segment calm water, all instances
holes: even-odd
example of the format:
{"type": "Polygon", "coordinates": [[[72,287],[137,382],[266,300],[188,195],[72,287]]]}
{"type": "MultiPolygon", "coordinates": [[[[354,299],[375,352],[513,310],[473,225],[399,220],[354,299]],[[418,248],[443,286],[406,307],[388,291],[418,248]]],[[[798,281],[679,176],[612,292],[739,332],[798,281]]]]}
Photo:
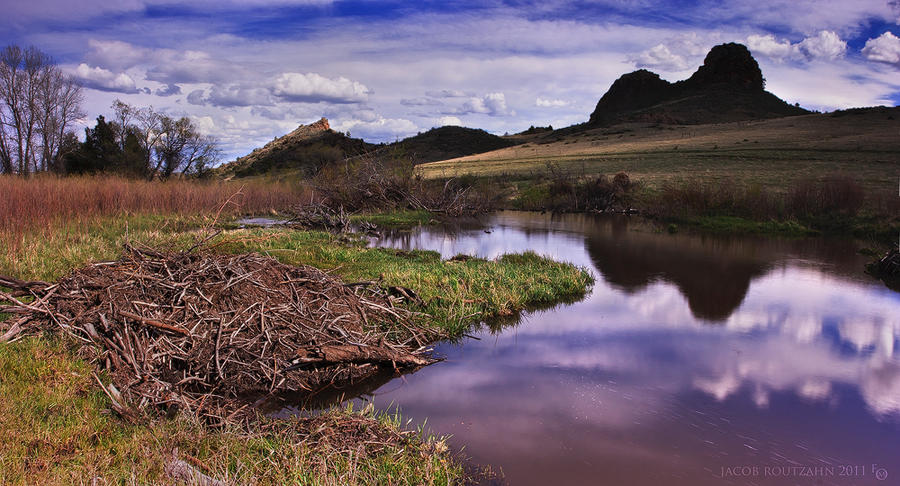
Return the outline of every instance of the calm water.
{"type": "Polygon", "coordinates": [[[405,416],[439,434],[452,434],[451,443],[476,462],[498,466],[512,485],[716,485],[727,484],[816,485],[900,484],[900,296],[861,272],[866,261],[848,241],[720,238],[654,233],[623,217],[606,218],[583,215],[554,216],[525,213],[499,213],[479,225],[424,229],[382,238],[377,245],[437,250],[446,258],[461,253],[491,258],[506,252],[530,250],[590,268],[597,280],[589,296],[581,302],[527,315],[518,324],[476,332],[478,338],[436,347],[448,360],[379,386],[366,397],[382,409],[398,405],[405,416]]]}

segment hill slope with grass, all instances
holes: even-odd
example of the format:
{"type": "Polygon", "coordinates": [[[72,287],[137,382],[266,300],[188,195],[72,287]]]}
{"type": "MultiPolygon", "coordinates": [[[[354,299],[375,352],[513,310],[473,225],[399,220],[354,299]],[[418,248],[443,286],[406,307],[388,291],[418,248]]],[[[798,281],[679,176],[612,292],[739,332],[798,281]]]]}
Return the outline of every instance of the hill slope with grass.
{"type": "Polygon", "coordinates": [[[532,142],[486,153],[420,165],[416,168],[425,178],[439,178],[466,175],[524,178],[545,172],[549,163],[564,171],[581,174],[614,174],[623,170],[635,179],[656,187],[668,181],[697,177],[705,180],[755,183],[778,188],[793,180],[836,172],[853,175],[866,187],[896,194],[897,176],[900,172],[900,107],[878,107],[770,119],[696,125],[665,125],[654,123],[628,123],[607,127],[589,127],[574,133],[558,133],[537,143],[532,142]]]}

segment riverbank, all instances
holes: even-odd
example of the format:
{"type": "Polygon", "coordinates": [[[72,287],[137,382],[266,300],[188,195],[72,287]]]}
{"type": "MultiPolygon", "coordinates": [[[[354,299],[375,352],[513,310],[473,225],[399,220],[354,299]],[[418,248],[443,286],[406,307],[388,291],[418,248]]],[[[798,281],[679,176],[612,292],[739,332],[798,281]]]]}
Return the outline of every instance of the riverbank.
{"type": "MultiPolygon", "coordinates": [[[[135,481],[162,482],[172,479],[167,469],[174,461],[188,462],[194,471],[228,482],[339,484],[456,484],[465,479],[463,468],[438,437],[405,430],[399,415],[377,415],[370,411],[330,411],[315,422],[280,422],[263,419],[251,428],[211,429],[185,415],[158,416],[147,424],[131,425],[109,413],[110,402],[96,384],[91,363],[86,362],[72,341],[56,337],[40,336],[0,345],[0,365],[4,378],[0,392],[0,433],[6,445],[0,456],[3,484],[90,482],[95,478],[111,483],[135,481]],[[368,443],[384,443],[372,450],[368,443]]],[[[313,231],[298,231],[281,228],[225,229],[205,243],[217,253],[232,254],[259,252],[291,265],[312,265],[349,281],[379,281],[384,285],[414,289],[422,300],[423,319],[446,335],[459,336],[474,322],[493,316],[510,315],[525,308],[583,295],[593,279],[581,268],[554,262],[531,253],[504,256],[496,260],[462,259],[442,260],[437,253],[370,248],[359,238],[313,231]]],[[[55,280],[90,262],[116,259],[126,241],[174,251],[189,248],[217,227],[209,217],[144,215],[120,218],[99,218],[76,229],[24,236],[21,247],[0,257],[0,273],[23,279],[55,280]]]]}
{"type": "Polygon", "coordinates": [[[853,237],[866,240],[887,248],[895,242],[900,230],[900,200],[895,193],[880,187],[873,189],[867,188],[854,177],[838,173],[786,181],[776,186],[764,186],[757,182],[736,183],[732,180],[712,181],[702,176],[666,181],[660,184],[634,178],[621,172],[611,176],[566,172],[557,165],[548,162],[545,170],[524,178],[469,178],[475,190],[502,192],[498,208],[531,211],[547,211],[556,213],[587,212],[609,212],[639,215],[656,224],[660,231],[675,232],[683,230],[719,234],[749,234],[797,237],[822,235],[853,237]]]}

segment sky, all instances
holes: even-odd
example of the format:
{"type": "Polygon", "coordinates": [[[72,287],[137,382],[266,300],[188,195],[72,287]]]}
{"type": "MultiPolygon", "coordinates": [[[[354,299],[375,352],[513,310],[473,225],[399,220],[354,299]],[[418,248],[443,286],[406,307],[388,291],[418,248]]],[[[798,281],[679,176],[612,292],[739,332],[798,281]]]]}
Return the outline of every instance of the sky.
{"type": "Polygon", "coordinates": [[[364,0],[196,0],[188,3],[165,0],[32,0],[5,2],[0,27],[4,44],[33,45],[49,54],[85,87],[85,127],[99,115],[109,115],[115,98],[137,106],[150,106],[173,116],[189,116],[201,130],[218,139],[224,160],[230,160],[298,127],[326,116],[332,128],[372,142],[389,142],[444,125],[469,126],[498,134],[519,132],[532,125],[562,127],[586,121],[601,96],[618,76],[640,68],[650,69],[671,82],[689,77],[713,45],[736,41],[748,46],[764,72],[768,90],[790,103],[821,111],[859,106],[900,105],[900,0],[726,0],[722,1],[568,0],[424,0],[411,2],[364,0]]]}

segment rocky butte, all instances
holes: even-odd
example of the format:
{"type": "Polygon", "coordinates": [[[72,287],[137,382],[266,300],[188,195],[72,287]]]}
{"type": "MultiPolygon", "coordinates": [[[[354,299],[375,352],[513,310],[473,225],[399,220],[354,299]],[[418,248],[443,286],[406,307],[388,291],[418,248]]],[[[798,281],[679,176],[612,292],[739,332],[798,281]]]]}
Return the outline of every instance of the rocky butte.
{"type": "Polygon", "coordinates": [[[804,114],[809,112],[797,106],[790,105],[764,89],[765,81],[758,64],[745,45],[734,43],[728,43],[713,47],[705,58],[703,65],[688,79],[672,83],[660,78],[659,74],[643,69],[626,74],[617,79],[599,101],[587,124],[594,126],[606,126],[626,122],[654,122],[670,124],[700,124],[729,122],[753,119],[761,119],[804,114]]]}

